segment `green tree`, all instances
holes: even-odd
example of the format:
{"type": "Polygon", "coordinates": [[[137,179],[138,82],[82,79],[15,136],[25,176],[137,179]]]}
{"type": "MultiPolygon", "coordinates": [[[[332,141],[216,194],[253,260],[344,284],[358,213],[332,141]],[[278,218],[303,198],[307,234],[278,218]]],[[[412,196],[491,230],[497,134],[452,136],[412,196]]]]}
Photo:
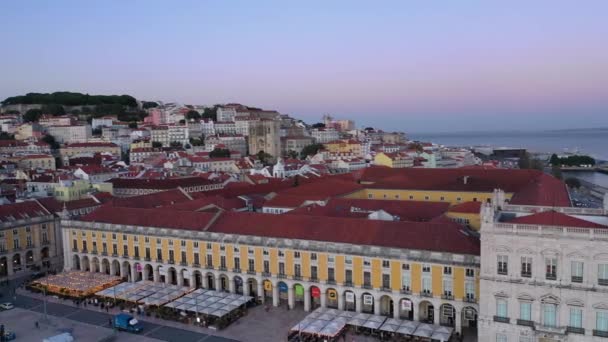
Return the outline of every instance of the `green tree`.
{"type": "Polygon", "coordinates": [[[273,158],[273,156],[261,150],[257,154],[258,159],[260,160],[262,164],[267,165],[269,165],[273,158]]]}
{"type": "Polygon", "coordinates": [[[581,184],[580,180],[578,178],[572,177],[570,177],[565,180],[565,182],[569,188],[575,188],[577,189],[580,188],[581,184]]]}
{"type": "Polygon", "coordinates": [[[37,122],[39,119],[43,114],[43,112],[39,109],[29,109],[23,116],[23,121],[26,122],[37,122]]]}
{"type": "Polygon", "coordinates": [[[318,151],[324,148],[324,145],[319,143],[314,143],[316,144],[311,144],[304,147],[300,153],[301,159],[305,159],[306,157],[310,155],[314,155],[318,153],[318,151]]]}
{"type": "Polygon", "coordinates": [[[47,133],[41,140],[49,144],[52,149],[56,150],[60,148],[60,146],[59,144],[52,135],[48,135],[47,133]]]}
{"type": "Polygon", "coordinates": [[[43,105],[41,109],[44,114],[49,114],[53,116],[58,116],[65,115],[66,113],[64,107],[61,105],[52,103],[50,104],[43,105]]]}
{"type": "Polygon", "coordinates": [[[556,154],[552,154],[552,155],[549,162],[551,165],[560,165],[560,159],[556,154]]]}
{"type": "Polygon", "coordinates": [[[324,128],[327,126],[323,123],[319,123],[321,122],[317,123],[316,123],[312,125],[312,128],[324,128]]]}
{"type": "Polygon", "coordinates": [[[177,148],[182,148],[183,146],[183,144],[181,142],[177,141],[173,141],[170,143],[170,147],[177,148]]]}
{"type": "Polygon", "coordinates": [[[0,140],[14,140],[14,135],[8,133],[3,131],[1,131],[0,134],[0,140]]]}
{"type": "Polygon", "coordinates": [[[152,147],[155,148],[159,148],[163,147],[162,143],[157,141],[153,141],[152,143],[152,147]]]}
{"type": "Polygon", "coordinates": [[[86,107],[82,107],[81,110],[82,114],[91,114],[93,112],[91,108],[84,106],[86,107]]]}
{"type": "Polygon", "coordinates": [[[16,110],[10,110],[6,111],[6,114],[9,115],[19,115],[20,113],[20,111],[16,110]]]}
{"type": "Polygon", "coordinates": [[[287,157],[294,159],[297,159],[298,157],[298,153],[296,151],[290,150],[287,153],[287,157]]]}
{"type": "Polygon", "coordinates": [[[191,120],[199,120],[201,119],[201,115],[198,111],[194,110],[191,110],[186,113],[186,119],[191,120]]]}
{"type": "Polygon", "coordinates": [[[228,149],[216,148],[210,152],[209,157],[212,158],[223,158],[230,157],[230,152],[228,149]]]}
{"type": "Polygon", "coordinates": [[[563,175],[562,174],[561,168],[557,165],[552,165],[551,170],[552,175],[556,178],[558,179],[562,179],[563,175]]]}
{"type": "Polygon", "coordinates": [[[216,105],[214,106],[205,108],[203,113],[202,116],[203,119],[210,119],[214,121],[217,121],[217,110],[219,106],[220,105],[216,105]]]}
{"type": "Polygon", "coordinates": [[[129,128],[133,129],[137,129],[138,127],[138,126],[137,122],[133,122],[135,121],[131,122],[128,125],[129,128]]]}
{"type": "Polygon", "coordinates": [[[142,104],[142,108],[145,109],[154,108],[158,107],[158,103],[156,102],[147,101],[143,101],[142,104]]]}

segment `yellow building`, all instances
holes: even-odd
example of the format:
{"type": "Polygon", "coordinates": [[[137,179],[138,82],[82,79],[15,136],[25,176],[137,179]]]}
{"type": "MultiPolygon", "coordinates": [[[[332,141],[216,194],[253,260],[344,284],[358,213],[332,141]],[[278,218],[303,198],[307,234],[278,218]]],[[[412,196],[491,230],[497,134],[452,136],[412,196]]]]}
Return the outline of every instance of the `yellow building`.
{"type": "Polygon", "coordinates": [[[60,154],[61,158],[64,163],[71,158],[76,157],[83,155],[88,155],[98,153],[108,153],[117,156],[121,156],[121,150],[119,146],[113,143],[101,142],[87,142],[85,143],[76,143],[66,144],[60,148],[60,154]]]}
{"type": "Polygon", "coordinates": [[[58,228],[55,223],[55,217],[37,201],[27,201],[19,203],[0,205],[0,279],[12,278],[29,270],[41,269],[52,269],[61,264],[61,247],[58,228]]]}
{"type": "Polygon", "coordinates": [[[336,140],[324,144],[326,150],[333,154],[347,154],[351,153],[356,156],[362,156],[362,147],[360,142],[353,140],[336,140]]]}
{"type": "Polygon", "coordinates": [[[55,159],[52,155],[48,154],[32,154],[28,155],[15,156],[7,159],[14,162],[22,169],[38,169],[55,170],[56,166],[55,163],[55,159]]]}
{"type": "Polygon", "coordinates": [[[89,183],[89,180],[79,179],[75,180],[60,180],[54,187],[53,193],[56,199],[60,201],[71,201],[86,198],[88,194],[94,190],[111,193],[113,192],[113,184],[108,182],[100,183],[89,183]]]}
{"type": "Polygon", "coordinates": [[[380,152],[375,155],[374,160],[374,164],[380,166],[385,166],[391,168],[406,168],[414,166],[414,162],[412,158],[407,155],[398,153],[390,153],[380,152]]]}
{"type": "Polygon", "coordinates": [[[469,313],[478,311],[479,239],[462,233],[460,226],[451,222],[422,223],[325,217],[321,220],[311,216],[287,215],[271,215],[237,212],[179,212],[179,220],[169,211],[161,209],[139,209],[103,206],[92,213],[76,220],[62,221],[66,269],[78,269],[119,275],[130,281],[149,280],[193,287],[201,287],[254,296],[261,302],[267,301],[278,307],[283,302],[293,308],[302,307],[306,312],[320,306],[451,325],[458,330],[472,323],[476,316],[469,313]]]}

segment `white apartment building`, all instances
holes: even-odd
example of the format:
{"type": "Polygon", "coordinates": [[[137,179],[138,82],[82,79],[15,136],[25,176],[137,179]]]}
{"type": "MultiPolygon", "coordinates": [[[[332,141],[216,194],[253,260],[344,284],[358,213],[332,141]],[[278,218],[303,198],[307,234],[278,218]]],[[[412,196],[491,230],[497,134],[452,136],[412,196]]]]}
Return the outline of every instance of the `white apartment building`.
{"type": "Polygon", "coordinates": [[[204,119],[200,121],[200,122],[202,134],[205,136],[215,135],[216,134],[215,127],[215,123],[213,120],[209,119],[204,119]]]}
{"type": "Polygon", "coordinates": [[[517,206],[505,204],[503,191],[496,191],[493,203],[482,206],[481,247],[479,341],[516,342],[563,342],[567,341],[586,342],[608,341],[608,195],[605,199],[603,209],[556,207],[517,206]]]}
{"type": "Polygon", "coordinates": [[[150,131],[151,135],[151,141],[153,142],[157,142],[161,143],[163,147],[168,147],[170,144],[168,128],[167,126],[155,126],[157,127],[153,127],[150,131]]]}
{"type": "Polygon", "coordinates": [[[339,132],[336,130],[332,128],[316,128],[312,130],[311,135],[318,143],[327,143],[331,141],[338,140],[339,138],[339,132]]]}
{"type": "Polygon", "coordinates": [[[173,142],[178,142],[182,144],[183,145],[187,144],[189,141],[189,130],[187,125],[172,125],[168,126],[168,134],[169,144],[173,142]]]}
{"type": "Polygon", "coordinates": [[[234,121],[234,119],[236,115],[236,108],[232,107],[218,107],[217,110],[217,121],[220,122],[234,121]]]}
{"type": "Polygon", "coordinates": [[[236,134],[237,130],[236,127],[235,122],[231,121],[229,122],[221,121],[217,121],[215,124],[215,130],[217,134],[236,134]]]}
{"type": "Polygon", "coordinates": [[[239,134],[244,136],[248,136],[249,134],[249,130],[250,122],[252,119],[248,116],[242,116],[240,117],[236,117],[235,120],[235,128],[236,134],[239,134]]]}
{"type": "Polygon", "coordinates": [[[100,127],[111,127],[116,119],[116,117],[109,116],[105,116],[103,117],[97,118],[93,118],[91,123],[92,129],[96,129],[100,127]]]}
{"type": "Polygon", "coordinates": [[[52,135],[58,143],[64,143],[87,142],[91,138],[92,134],[92,130],[90,125],[63,125],[59,126],[48,126],[46,129],[48,134],[52,135]]]}

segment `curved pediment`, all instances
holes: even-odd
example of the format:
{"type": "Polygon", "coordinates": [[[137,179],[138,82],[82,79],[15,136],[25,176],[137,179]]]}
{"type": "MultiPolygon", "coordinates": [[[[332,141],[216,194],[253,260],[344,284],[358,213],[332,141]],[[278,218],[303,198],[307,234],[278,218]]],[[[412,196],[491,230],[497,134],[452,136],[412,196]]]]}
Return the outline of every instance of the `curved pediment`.
{"type": "Polygon", "coordinates": [[[583,252],[579,251],[575,251],[565,255],[569,258],[574,259],[585,259],[586,257],[586,256],[583,252]]]}
{"type": "Polygon", "coordinates": [[[594,261],[595,260],[606,261],[608,261],[608,253],[600,253],[593,256],[594,261]]]}
{"type": "Polygon", "coordinates": [[[541,295],[540,299],[542,303],[552,304],[556,304],[556,305],[560,303],[560,298],[552,294],[547,294],[542,296],[541,295]]]}
{"type": "Polygon", "coordinates": [[[582,300],[576,299],[568,299],[567,301],[566,299],[566,304],[570,306],[575,306],[582,307],[584,306],[584,302],[582,300]]]}
{"type": "Polygon", "coordinates": [[[517,250],[517,253],[520,254],[526,254],[530,255],[535,254],[535,251],[531,249],[526,247],[527,248],[521,248],[517,250]]]}
{"type": "Polygon", "coordinates": [[[556,249],[552,248],[548,248],[546,249],[545,249],[540,253],[544,256],[555,256],[560,255],[560,251],[556,249]]]}
{"type": "Polygon", "coordinates": [[[518,301],[519,300],[526,301],[533,301],[535,300],[534,297],[529,294],[525,293],[522,293],[517,296],[518,301]]]}
{"type": "Polygon", "coordinates": [[[606,302],[601,302],[593,305],[593,308],[601,310],[608,310],[608,303],[606,302]]]}
{"type": "Polygon", "coordinates": [[[504,298],[508,298],[509,296],[509,294],[503,291],[497,291],[499,292],[495,292],[494,295],[496,297],[504,298]]]}

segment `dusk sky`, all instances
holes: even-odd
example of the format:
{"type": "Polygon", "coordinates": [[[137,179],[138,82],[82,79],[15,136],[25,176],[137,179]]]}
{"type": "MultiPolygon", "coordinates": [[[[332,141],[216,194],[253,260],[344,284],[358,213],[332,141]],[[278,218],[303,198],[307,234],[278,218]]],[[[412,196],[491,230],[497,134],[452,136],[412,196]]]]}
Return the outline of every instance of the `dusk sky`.
{"type": "Polygon", "coordinates": [[[564,1],[308,1],[83,1],[0,1],[2,56],[0,60],[0,98],[32,92],[77,91],[95,94],[129,94],[144,100],[177,101],[186,104],[207,104],[237,102],[287,113],[312,123],[328,112],[339,118],[354,118],[359,126],[367,125],[416,132],[483,130],[608,127],[608,0],[564,1]]]}

